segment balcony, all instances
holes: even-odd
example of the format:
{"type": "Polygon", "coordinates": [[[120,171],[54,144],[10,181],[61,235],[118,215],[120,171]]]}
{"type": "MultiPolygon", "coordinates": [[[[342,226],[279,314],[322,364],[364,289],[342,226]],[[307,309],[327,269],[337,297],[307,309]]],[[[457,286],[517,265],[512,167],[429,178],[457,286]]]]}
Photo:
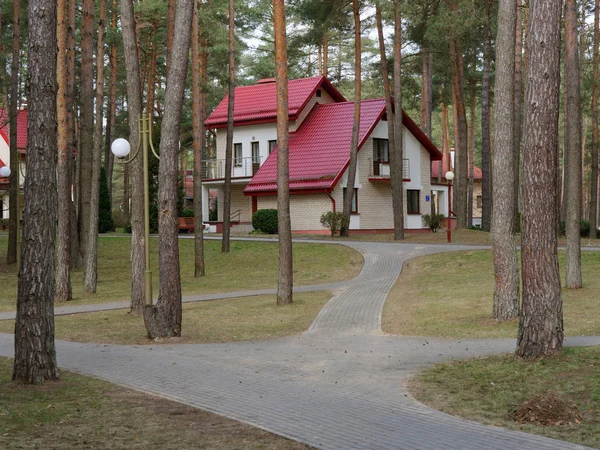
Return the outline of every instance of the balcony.
{"type": "MultiPolygon", "coordinates": [[[[244,158],[233,158],[232,170],[231,174],[232,178],[250,178],[254,176],[263,162],[263,157],[246,157],[244,158]]],[[[217,159],[213,160],[206,160],[202,161],[201,174],[203,180],[217,180],[225,178],[225,159],[217,159]]]]}
{"type": "MultiPolygon", "coordinates": [[[[369,159],[369,179],[377,181],[382,180],[390,180],[390,166],[389,161],[382,160],[378,159],[369,159]]],[[[406,158],[403,158],[403,181],[410,181],[410,160],[406,158]]]]}

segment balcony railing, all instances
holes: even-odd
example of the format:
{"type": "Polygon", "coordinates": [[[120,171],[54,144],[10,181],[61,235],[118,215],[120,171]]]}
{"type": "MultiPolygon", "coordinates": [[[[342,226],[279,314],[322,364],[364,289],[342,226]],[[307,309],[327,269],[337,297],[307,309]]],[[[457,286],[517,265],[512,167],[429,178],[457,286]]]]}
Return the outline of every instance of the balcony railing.
{"type": "MultiPolygon", "coordinates": [[[[262,157],[246,157],[242,158],[233,158],[232,171],[232,178],[244,178],[254,176],[262,164],[262,157]]],[[[202,165],[201,172],[203,180],[222,179],[225,177],[225,159],[216,159],[214,160],[206,160],[202,161],[202,165]]]]}
{"type": "MultiPolygon", "coordinates": [[[[369,159],[369,168],[370,166],[369,178],[390,179],[390,166],[389,161],[382,160],[378,159],[369,159]]],[[[406,158],[403,158],[403,180],[410,180],[410,160],[406,158]]]]}

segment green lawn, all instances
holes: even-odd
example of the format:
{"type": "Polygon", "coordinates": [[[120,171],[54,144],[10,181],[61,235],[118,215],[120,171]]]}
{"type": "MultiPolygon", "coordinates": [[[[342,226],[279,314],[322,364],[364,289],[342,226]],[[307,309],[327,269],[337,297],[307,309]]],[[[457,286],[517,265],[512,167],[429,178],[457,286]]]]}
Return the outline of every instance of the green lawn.
{"type": "MultiPolygon", "coordinates": [[[[183,310],[182,337],[165,341],[171,343],[201,343],[264,339],[274,338],[301,333],[307,329],[325,303],[332,297],[328,292],[295,293],[291,305],[277,305],[275,296],[258,296],[185,304],[183,310]]],[[[156,343],[147,339],[143,319],[139,316],[131,315],[122,311],[108,311],[55,317],[56,338],[80,342],[89,342],[127,344],[147,344],[156,343]]],[[[14,333],[14,321],[0,321],[0,333],[14,333]]]]}
{"type": "Polygon", "coordinates": [[[303,445],[232,420],[173,402],[113,385],[103,381],[62,371],[60,381],[47,383],[42,386],[20,386],[11,382],[12,360],[0,357],[0,448],[5,449],[37,448],[50,450],[91,449],[173,449],[235,450],[239,449],[258,450],[297,450],[310,448],[303,445]]]}
{"type": "MultiPolygon", "coordinates": [[[[494,278],[491,251],[467,251],[433,255],[416,258],[405,263],[402,273],[392,290],[384,307],[382,325],[384,331],[393,334],[448,337],[479,338],[516,337],[518,320],[498,324],[492,317],[494,278]]],[[[600,335],[600,304],[597,300],[600,295],[600,278],[597,273],[600,262],[600,252],[582,252],[582,265],[584,288],[577,290],[562,290],[565,331],[566,335],[600,335]]],[[[560,252],[558,258],[562,269],[565,264],[564,252],[560,252]]],[[[564,270],[560,275],[564,281],[564,270]]]]}
{"type": "MultiPolygon", "coordinates": [[[[207,276],[194,279],[193,255],[194,247],[193,239],[179,240],[183,295],[204,294],[276,287],[278,274],[278,247],[276,243],[252,241],[232,241],[230,254],[220,254],[220,241],[206,241],[205,261],[207,276]]],[[[130,298],[130,238],[103,236],[99,238],[99,282],[96,294],[83,294],[83,272],[76,272],[72,274],[74,300],[70,304],[111,302],[120,300],[125,301],[130,298]]],[[[359,252],[344,246],[334,245],[294,244],[294,285],[301,285],[325,283],[354,278],[362,268],[363,259],[359,252]]],[[[8,237],[0,235],[0,311],[15,310],[17,282],[16,265],[6,265],[5,255],[8,237]]],[[[158,240],[153,238],[150,242],[151,248],[151,264],[153,272],[154,292],[158,292],[158,273],[157,252],[158,240]]]]}
{"type": "Polygon", "coordinates": [[[498,356],[440,364],[422,372],[409,382],[409,388],[416,398],[432,407],[454,415],[484,423],[529,432],[593,447],[600,448],[600,376],[600,347],[567,349],[560,355],[544,358],[534,362],[521,360],[512,355],[498,356]],[[513,413],[525,402],[550,391],[554,392],[563,398],[576,404],[583,418],[582,423],[542,426],[518,423],[512,420],[513,413]]]}

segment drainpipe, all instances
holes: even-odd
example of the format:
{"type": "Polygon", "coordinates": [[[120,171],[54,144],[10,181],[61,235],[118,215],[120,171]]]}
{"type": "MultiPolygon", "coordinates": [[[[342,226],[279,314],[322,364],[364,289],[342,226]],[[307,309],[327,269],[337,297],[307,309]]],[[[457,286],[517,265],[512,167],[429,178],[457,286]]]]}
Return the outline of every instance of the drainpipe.
{"type": "Polygon", "coordinates": [[[326,193],[326,194],[332,202],[333,212],[336,212],[336,202],[334,198],[332,197],[330,193],[326,193]]]}

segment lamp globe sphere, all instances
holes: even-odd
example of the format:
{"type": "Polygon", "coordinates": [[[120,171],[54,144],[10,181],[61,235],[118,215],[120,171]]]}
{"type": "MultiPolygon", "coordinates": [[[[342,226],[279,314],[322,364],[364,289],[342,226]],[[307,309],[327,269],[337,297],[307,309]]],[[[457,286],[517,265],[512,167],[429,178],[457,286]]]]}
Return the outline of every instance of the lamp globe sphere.
{"type": "Polygon", "coordinates": [[[119,138],[112,142],[111,149],[112,153],[118,158],[123,158],[129,155],[130,151],[130,145],[127,139],[119,138]]]}

